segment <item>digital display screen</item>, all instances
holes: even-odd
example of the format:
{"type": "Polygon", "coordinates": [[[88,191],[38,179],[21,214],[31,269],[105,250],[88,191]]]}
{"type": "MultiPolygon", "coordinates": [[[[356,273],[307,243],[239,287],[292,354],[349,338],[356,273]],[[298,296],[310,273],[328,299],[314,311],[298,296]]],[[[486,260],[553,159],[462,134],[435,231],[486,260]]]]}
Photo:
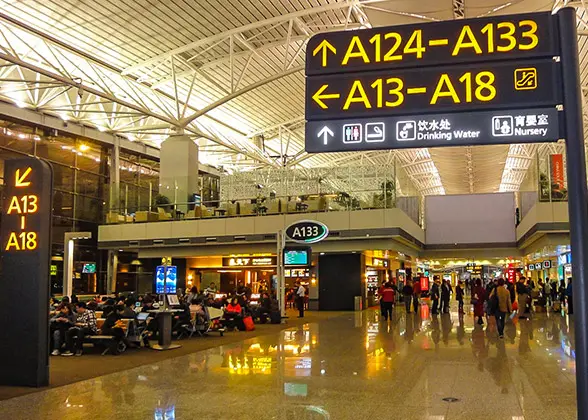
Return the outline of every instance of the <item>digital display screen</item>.
{"type": "Polygon", "coordinates": [[[83,266],[82,273],[91,274],[95,273],[96,271],[96,264],[94,263],[85,263],[83,266]]]}
{"type": "Polygon", "coordinates": [[[289,265],[298,265],[296,266],[309,265],[310,263],[310,252],[308,249],[302,250],[303,249],[298,250],[286,249],[284,251],[284,265],[288,266],[289,265]]]}
{"type": "Polygon", "coordinates": [[[155,279],[156,283],[156,293],[160,294],[164,292],[164,272],[167,272],[166,288],[165,293],[176,293],[177,281],[177,266],[167,266],[167,271],[165,266],[157,266],[155,279]]]}

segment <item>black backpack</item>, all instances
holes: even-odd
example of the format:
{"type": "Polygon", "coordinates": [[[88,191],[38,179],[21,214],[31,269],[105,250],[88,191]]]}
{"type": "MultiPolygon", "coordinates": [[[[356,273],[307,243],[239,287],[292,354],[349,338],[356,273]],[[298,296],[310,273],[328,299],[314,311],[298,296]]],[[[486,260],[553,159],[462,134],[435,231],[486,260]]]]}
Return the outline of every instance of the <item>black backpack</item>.
{"type": "Polygon", "coordinates": [[[491,315],[497,312],[499,308],[499,301],[497,293],[497,288],[495,288],[488,302],[488,311],[491,315]]]}

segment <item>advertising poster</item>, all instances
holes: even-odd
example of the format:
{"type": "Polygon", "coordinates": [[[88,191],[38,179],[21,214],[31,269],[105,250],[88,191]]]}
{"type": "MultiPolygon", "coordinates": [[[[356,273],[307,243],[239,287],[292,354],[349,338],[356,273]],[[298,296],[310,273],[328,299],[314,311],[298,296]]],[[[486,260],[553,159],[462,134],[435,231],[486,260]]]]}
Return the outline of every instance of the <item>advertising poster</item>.
{"type": "MultiPolygon", "coordinates": [[[[165,293],[176,293],[177,281],[177,266],[167,266],[167,274],[166,289],[165,293]]],[[[156,293],[160,294],[164,292],[164,278],[165,266],[157,266],[156,271],[156,293]]]]}

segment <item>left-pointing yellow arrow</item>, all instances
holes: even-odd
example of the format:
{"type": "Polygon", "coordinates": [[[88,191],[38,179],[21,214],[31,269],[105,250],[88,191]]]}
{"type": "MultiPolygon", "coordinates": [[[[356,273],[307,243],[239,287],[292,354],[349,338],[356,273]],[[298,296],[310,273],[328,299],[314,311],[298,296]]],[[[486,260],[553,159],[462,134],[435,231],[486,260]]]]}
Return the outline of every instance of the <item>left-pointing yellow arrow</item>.
{"type": "Polygon", "coordinates": [[[334,54],[336,54],[336,48],[330,43],[325,39],[313,50],[313,56],[316,56],[322,49],[322,67],[326,67],[327,65],[327,58],[328,50],[329,50],[334,54]]]}
{"type": "Polygon", "coordinates": [[[31,167],[28,167],[21,176],[20,173],[20,169],[16,169],[15,180],[15,187],[25,187],[30,185],[32,183],[29,181],[25,181],[25,180],[30,173],[31,173],[32,169],[31,167]]]}
{"type": "Polygon", "coordinates": [[[328,88],[328,84],[323,84],[317,91],[312,97],[312,98],[320,107],[324,109],[328,109],[328,106],[321,100],[328,99],[333,99],[340,98],[340,93],[324,94],[322,93],[328,88]]]}

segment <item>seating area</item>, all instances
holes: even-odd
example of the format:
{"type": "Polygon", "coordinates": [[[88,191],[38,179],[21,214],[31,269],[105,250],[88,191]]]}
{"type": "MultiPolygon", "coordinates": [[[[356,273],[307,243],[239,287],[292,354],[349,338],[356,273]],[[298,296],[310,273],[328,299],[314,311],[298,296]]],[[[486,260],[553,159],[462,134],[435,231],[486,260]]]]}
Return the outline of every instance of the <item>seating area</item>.
{"type": "MultiPolygon", "coordinates": [[[[53,356],[80,356],[85,352],[92,352],[94,348],[103,355],[120,355],[130,348],[149,348],[160,334],[156,310],[161,309],[157,296],[149,294],[136,297],[132,294],[126,296],[112,296],[96,296],[85,302],[81,302],[74,294],[71,300],[66,296],[59,300],[54,298],[50,307],[51,352],[53,356]]],[[[230,298],[225,294],[198,293],[191,289],[189,294],[182,296],[168,296],[169,308],[173,310],[172,339],[177,340],[208,336],[213,333],[223,336],[226,330],[235,331],[252,331],[256,320],[266,321],[272,319],[277,323],[281,322],[276,302],[265,293],[260,301],[251,301],[251,294],[246,290],[230,298]],[[270,316],[272,310],[278,315],[270,316]]]]}
{"type": "Polygon", "coordinates": [[[345,204],[336,194],[314,194],[314,195],[280,198],[271,197],[266,198],[234,200],[225,202],[215,203],[209,206],[202,203],[196,205],[188,204],[188,210],[184,212],[176,209],[173,204],[162,207],[154,207],[148,210],[141,210],[131,213],[120,214],[115,211],[107,212],[106,219],[106,224],[129,223],[140,223],[175,220],[210,218],[257,216],[291,213],[307,213],[381,208],[385,208],[384,204],[375,196],[369,201],[357,200],[353,205],[345,204]]]}

